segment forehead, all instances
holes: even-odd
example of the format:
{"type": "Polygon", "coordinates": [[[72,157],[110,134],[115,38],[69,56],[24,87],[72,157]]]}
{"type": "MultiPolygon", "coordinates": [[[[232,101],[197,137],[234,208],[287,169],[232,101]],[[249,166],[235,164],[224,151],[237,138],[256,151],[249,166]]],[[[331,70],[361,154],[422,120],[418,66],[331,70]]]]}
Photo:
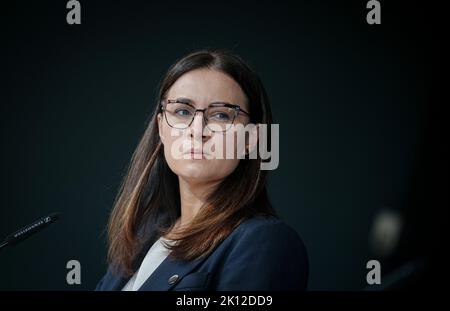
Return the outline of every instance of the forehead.
{"type": "Polygon", "coordinates": [[[247,106],[246,96],[237,82],[228,75],[216,70],[203,68],[190,71],[181,76],[171,87],[168,92],[167,98],[171,99],[175,99],[178,97],[185,97],[193,100],[193,101],[197,107],[207,106],[209,103],[217,101],[228,102],[235,104],[241,105],[243,108],[247,106]]]}

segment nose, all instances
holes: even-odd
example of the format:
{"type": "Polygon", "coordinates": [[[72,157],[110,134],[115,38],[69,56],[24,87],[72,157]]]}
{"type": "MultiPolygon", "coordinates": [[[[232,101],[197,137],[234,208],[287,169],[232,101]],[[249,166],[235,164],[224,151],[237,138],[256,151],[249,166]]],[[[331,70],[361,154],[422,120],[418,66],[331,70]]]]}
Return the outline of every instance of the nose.
{"type": "Polygon", "coordinates": [[[195,140],[200,141],[206,140],[208,135],[207,134],[208,131],[204,120],[203,111],[197,111],[191,124],[189,128],[189,133],[191,137],[195,140]]]}

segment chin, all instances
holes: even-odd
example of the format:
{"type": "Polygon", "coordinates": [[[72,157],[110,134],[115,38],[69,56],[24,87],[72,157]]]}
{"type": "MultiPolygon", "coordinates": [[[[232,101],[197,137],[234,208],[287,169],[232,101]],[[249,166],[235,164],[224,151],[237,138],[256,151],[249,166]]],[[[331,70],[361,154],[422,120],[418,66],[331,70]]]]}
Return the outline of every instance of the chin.
{"type": "Polygon", "coordinates": [[[174,171],[177,175],[186,179],[199,180],[204,180],[206,181],[210,179],[215,176],[211,176],[211,172],[214,172],[209,165],[205,164],[205,161],[199,160],[186,160],[184,164],[177,165],[177,167],[174,171]]]}
{"type": "Polygon", "coordinates": [[[237,163],[232,164],[226,161],[202,160],[198,160],[187,159],[172,162],[173,165],[169,165],[172,171],[178,176],[186,180],[190,180],[194,181],[199,182],[215,181],[223,179],[229,175],[237,167],[237,163]]]}

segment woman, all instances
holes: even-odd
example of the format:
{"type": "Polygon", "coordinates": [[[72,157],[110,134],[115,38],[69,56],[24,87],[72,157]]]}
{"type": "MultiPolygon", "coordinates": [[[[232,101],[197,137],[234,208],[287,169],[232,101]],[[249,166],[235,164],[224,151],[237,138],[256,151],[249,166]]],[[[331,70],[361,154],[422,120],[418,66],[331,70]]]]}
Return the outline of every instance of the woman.
{"type": "Polygon", "coordinates": [[[306,250],[298,234],[278,218],[269,201],[266,190],[266,171],[260,169],[262,160],[257,151],[257,130],[249,131],[243,149],[239,149],[235,140],[230,144],[220,144],[238,135],[244,126],[271,124],[271,112],[266,92],[259,78],[240,57],[224,50],[203,50],[189,54],[172,65],[161,84],[154,113],[136,150],[115,202],[109,223],[108,239],[109,245],[108,257],[109,269],[97,286],[97,290],[306,290],[309,269],[306,250]],[[232,156],[223,157],[228,147],[232,156]]]}

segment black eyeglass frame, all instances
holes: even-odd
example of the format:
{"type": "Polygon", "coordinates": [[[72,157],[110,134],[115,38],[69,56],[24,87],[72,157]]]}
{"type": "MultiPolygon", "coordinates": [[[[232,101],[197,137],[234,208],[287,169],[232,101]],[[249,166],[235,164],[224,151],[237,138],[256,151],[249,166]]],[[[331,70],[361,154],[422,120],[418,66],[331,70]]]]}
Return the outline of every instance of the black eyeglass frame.
{"type": "MultiPolygon", "coordinates": [[[[238,114],[241,112],[249,116],[251,115],[246,111],[242,109],[239,105],[227,103],[214,103],[210,104],[207,108],[202,109],[198,109],[189,103],[183,102],[183,101],[167,99],[165,100],[166,104],[164,104],[164,99],[161,103],[161,110],[164,114],[167,123],[170,127],[178,129],[185,129],[190,127],[197,113],[198,112],[202,112],[204,121],[206,126],[208,126],[208,121],[209,121],[206,117],[205,111],[211,107],[223,107],[232,108],[234,111],[233,119],[230,124],[234,124],[234,122],[238,114]],[[190,122],[183,128],[175,127],[170,124],[167,117],[165,106],[173,103],[178,103],[186,105],[190,107],[194,110],[192,118],[190,122]]],[[[221,131],[213,130],[208,127],[211,131],[216,132],[226,132],[229,128],[221,131]]]]}

